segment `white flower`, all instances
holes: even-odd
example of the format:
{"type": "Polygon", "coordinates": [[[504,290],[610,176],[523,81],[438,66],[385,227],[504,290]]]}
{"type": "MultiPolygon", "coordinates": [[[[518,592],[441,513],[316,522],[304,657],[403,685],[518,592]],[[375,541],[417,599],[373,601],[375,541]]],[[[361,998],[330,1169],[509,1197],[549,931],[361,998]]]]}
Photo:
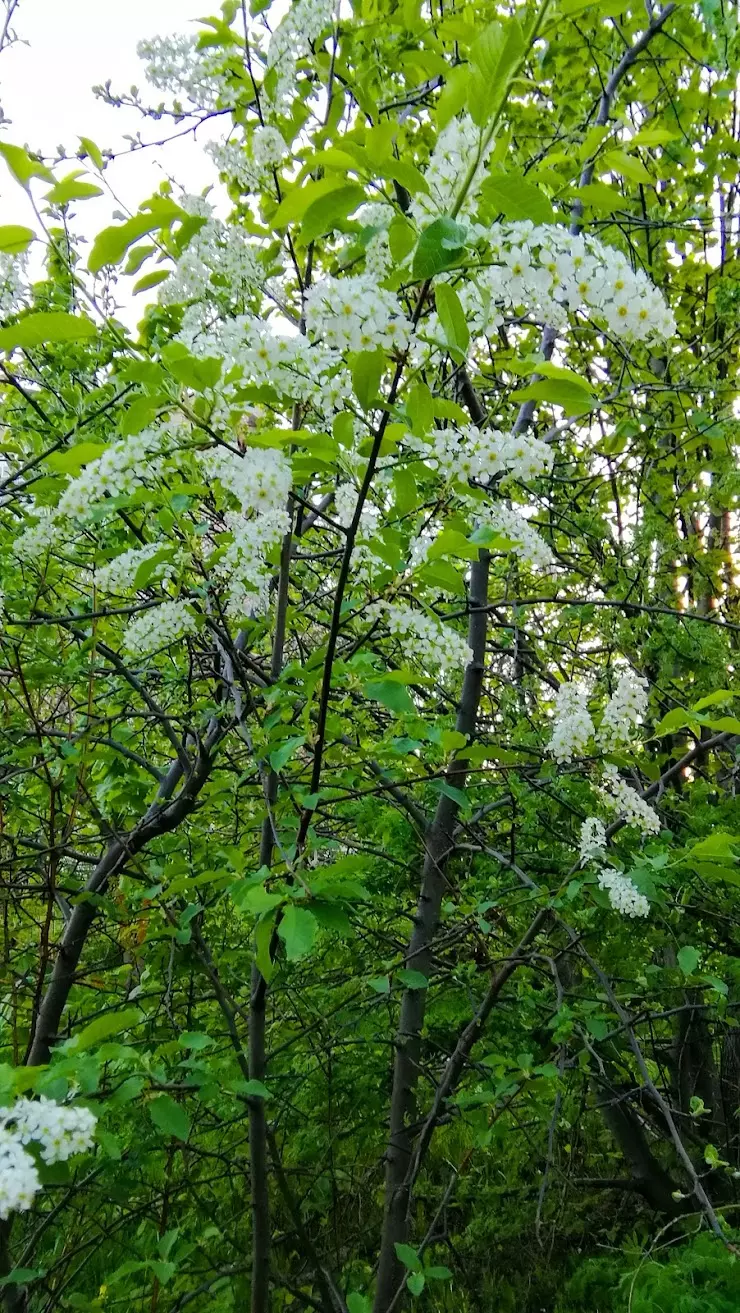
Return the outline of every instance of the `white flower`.
{"type": "MultiPolygon", "coordinates": [[[[425,178],[429,188],[429,195],[418,191],[412,202],[409,212],[419,226],[449,212],[457,200],[467,174],[475,159],[481,143],[481,131],[467,114],[448,123],[438,138],[425,172],[425,178]]],[[[487,157],[481,154],[459,213],[463,218],[473,212],[487,157]]]]}
{"type": "Polygon", "coordinates": [[[277,76],[272,98],[276,107],[284,106],[295,89],[295,69],[297,62],[306,57],[315,41],[332,25],[336,6],[331,0],[293,0],[285,16],[271,36],[267,54],[267,69],[275,71],[277,76]]]}
{"type": "Polygon", "coordinates": [[[254,247],[237,226],[224,224],[219,219],[209,219],[194,236],[178,260],[174,271],[159,289],[159,299],[164,305],[204,299],[216,300],[225,296],[231,302],[242,302],[248,293],[262,283],[264,274],[254,247]]]}
{"type": "Polygon", "coordinates": [[[370,613],[380,618],[385,618],[390,633],[403,641],[405,654],[409,660],[416,660],[424,669],[437,668],[443,673],[451,669],[465,668],[473,658],[473,654],[464,638],[448,625],[408,606],[389,603],[378,603],[370,613]]]}
{"type": "MultiPolygon", "coordinates": [[[[138,570],[144,562],[151,560],[168,545],[161,541],[150,543],[140,547],[129,549],[116,557],[97,571],[95,582],[99,590],[117,593],[127,592],[133,589],[138,570]]],[[[176,563],[171,557],[157,562],[149,577],[150,581],[171,579],[175,573],[176,563]]]]}
{"type": "Polygon", "coordinates": [[[620,676],[617,686],[605,709],[599,732],[599,740],[605,747],[612,748],[621,743],[627,743],[632,737],[635,729],[645,717],[648,703],[648,680],[629,669],[620,676]]]}
{"type": "Polygon", "coordinates": [[[26,1211],[32,1206],[35,1196],[42,1187],[35,1163],[32,1157],[23,1147],[19,1138],[3,1128],[0,1132],[0,1219],[6,1220],[12,1212],[26,1211]]]}
{"type": "Polygon", "coordinates": [[[606,849],[606,833],[603,821],[596,816],[586,818],[581,826],[579,852],[581,864],[585,864],[593,859],[602,857],[606,849]]]}
{"type": "Polygon", "coordinates": [[[177,642],[187,634],[196,631],[195,617],[183,602],[173,600],[141,612],[130,620],[126,628],[123,639],[123,646],[132,655],[138,657],[150,655],[177,642]]]}
{"type": "Polygon", "coordinates": [[[657,814],[642,797],[619,776],[616,766],[608,762],[604,770],[604,778],[602,784],[602,794],[606,803],[624,817],[626,825],[634,825],[646,834],[659,834],[661,826],[660,820],[657,814]]]}
{"type": "Polygon", "coordinates": [[[24,1146],[32,1141],[39,1146],[42,1159],[49,1164],[66,1160],[75,1154],[87,1151],[93,1143],[96,1117],[90,1110],[58,1104],[42,1096],[38,1101],[23,1098],[0,1110],[0,1218],[4,1220],[13,1212],[28,1211],[42,1185],[34,1160],[24,1146]]]}
{"type": "Polygon", "coordinates": [[[137,54],[146,64],[146,77],[153,86],[161,90],[168,91],[178,97],[183,96],[201,108],[215,108],[222,85],[218,72],[219,65],[222,61],[212,52],[202,52],[197,49],[197,37],[176,35],[167,37],[156,36],[138,43],[137,54]]]}
{"type": "Polygon", "coordinates": [[[510,550],[523,561],[538,569],[546,569],[553,563],[553,555],[548,545],[526,518],[504,502],[498,502],[493,505],[476,508],[481,520],[513,544],[510,550]]]}
{"type": "Polygon", "coordinates": [[[0,318],[4,318],[16,312],[21,306],[27,289],[26,276],[28,258],[26,252],[19,254],[0,253],[0,318]]]}
{"type": "Polygon", "coordinates": [[[583,755],[594,732],[594,725],[587,708],[587,696],[583,688],[572,682],[562,682],[557,692],[552,736],[547,748],[548,752],[561,764],[571,762],[574,757],[583,755]]]}
{"type": "Polygon", "coordinates": [[[649,916],[650,908],[648,900],[640,893],[630,879],[610,868],[605,868],[598,874],[598,884],[601,889],[607,891],[610,903],[613,909],[630,918],[643,918],[649,916]]]}
{"type": "Polygon", "coordinates": [[[362,352],[381,347],[387,350],[403,350],[408,344],[410,336],[410,325],[395,294],[378,286],[376,280],[367,274],[339,278],[328,276],[313,285],[305,296],[306,327],[310,337],[321,339],[323,343],[340,351],[362,352]]]}
{"type": "Polygon", "coordinates": [[[609,331],[629,341],[648,341],[672,336],[677,325],[661,294],[641,270],[633,271],[622,253],[601,243],[597,237],[572,234],[560,225],[498,224],[487,230],[476,225],[476,236],[488,241],[495,264],[482,268],[466,289],[468,300],[465,310],[472,332],[488,336],[500,325],[502,312],[512,313],[522,311],[559,329],[566,327],[569,313],[581,312],[606,325],[609,331]]]}
{"type": "Polygon", "coordinates": [[[103,500],[106,495],[113,497],[132,493],[145,482],[146,477],[157,471],[157,461],[150,458],[160,453],[167,439],[172,437],[172,426],[164,425],[159,429],[149,428],[115,442],[97,459],[89,463],[77,477],[71,480],[60,499],[56,511],[56,518],[84,519],[95,505],[103,500]]]}
{"type": "Polygon", "coordinates": [[[407,446],[423,455],[427,463],[450,478],[471,479],[486,483],[499,474],[509,474],[522,479],[529,479],[553,467],[553,453],[551,447],[535,437],[470,425],[432,430],[426,442],[408,435],[406,440],[407,446]]]}

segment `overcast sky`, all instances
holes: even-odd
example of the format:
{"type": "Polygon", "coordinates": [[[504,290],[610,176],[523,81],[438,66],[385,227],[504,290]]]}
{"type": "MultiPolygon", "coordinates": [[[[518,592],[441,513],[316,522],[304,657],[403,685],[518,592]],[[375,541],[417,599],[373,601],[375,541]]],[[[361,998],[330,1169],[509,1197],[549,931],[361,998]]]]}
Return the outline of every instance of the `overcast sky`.
{"type": "MultiPolygon", "coordinates": [[[[126,151],[125,133],[141,132],[145,140],[155,141],[173,129],[165,122],[144,121],[136,111],[109,107],[93,95],[91,86],[111,80],[113,90],[127,91],[133,83],[144,88],[143,66],[135,52],[140,38],[194,30],[191,20],[210,8],[199,0],[21,0],[14,28],[24,40],[0,54],[0,102],[11,123],[0,127],[0,139],[53,155],[61,144],[72,154],[78,148],[80,135],[90,137],[102,148],[126,151]]],[[[126,153],[104,172],[113,193],[134,211],[168,173],[194,193],[215,179],[214,169],[198,143],[190,135],[162,148],[126,153]]],[[[34,226],[33,214],[23,193],[0,162],[0,223],[21,222],[34,226]]],[[[117,204],[110,194],[78,205],[75,229],[91,237],[108,222],[117,204]]],[[[151,90],[152,104],[161,99],[160,93],[151,90]]],[[[205,131],[199,141],[209,139],[205,131]]]]}

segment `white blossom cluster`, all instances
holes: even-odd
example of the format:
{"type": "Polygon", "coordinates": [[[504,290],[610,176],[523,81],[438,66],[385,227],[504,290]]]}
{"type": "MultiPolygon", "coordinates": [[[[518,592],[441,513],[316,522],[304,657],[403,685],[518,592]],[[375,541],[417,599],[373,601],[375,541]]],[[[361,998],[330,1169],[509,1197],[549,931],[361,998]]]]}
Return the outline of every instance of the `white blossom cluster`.
{"type": "Polygon", "coordinates": [[[587,705],[587,694],[582,687],[573,682],[562,682],[559,687],[556,696],[552,735],[547,750],[561,764],[571,762],[575,757],[583,755],[594,733],[594,727],[587,705]]]}
{"type": "Polygon", "coordinates": [[[534,436],[491,429],[482,430],[473,424],[459,428],[436,429],[431,432],[428,443],[410,436],[405,440],[408,446],[422,454],[429,465],[449,478],[488,482],[498,474],[509,474],[525,481],[553,467],[553,453],[551,447],[534,436]]]}
{"type": "Polygon", "coordinates": [[[620,677],[615,690],[606,707],[599,731],[600,742],[607,748],[613,748],[619,744],[629,742],[636,728],[643,720],[646,714],[648,705],[648,681],[643,677],[636,674],[632,669],[628,669],[620,677]]]}
{"type": "Polygon", "coordinates": [[[199,458],[208,478],[217,480],[239,504],[239,514],[228,510],[224,518],[230,541],[214,566],[214,575],[227,584],[227,611],[236,618],[262,613],[268,608],[270,574],[266,562],[267,553],[283,538],[290,525],[286,505],[291,486],[291,469],[289,461],[282,452],[269,448],[250,448],[242,455],[223,448],[219,448],[201,454],[199,458]]]}
{"type": "Polygon", "coordinates": [[[582,824],[580,833],[579,854],[581,863],[585,864],[593,859],[602,857],[606,849],[606,830],[603,822],[599,817],[593,816],[585,819],[582,824]]]}
{"type": "Polygon", "coordinates": [[[438,669],[442,672],[464,668],[473,660],[473,654],[464,638],[449,626],[409,606],[389,603],[376,605],[374,614],[385,619],[390,633],[402,640],[408,660],[416,661],[425,669],[438,669]]]}
{"type": "Polygon", "coordinates": [[[17,254],[0,253],[0,318],[4,318],[16,312],[21,305],[26,289],[27,253],[17,254]]]}
{"type": "Polygon", "coordinates": [[[239,503],[242,514],[256,513],[262,514],[284,508],[290,491],[292,478],[290,462],[281,451],[271,448],[250,447],[242,454],[220,447],[199,454],[199,459],[208,477],[219,481],[222,485],[239,503]]]}
{"type": "Polygon", "coordinates": [[[393,263],[389,243],[388,228],[394,216],[393,207],[382,203],[372,203],[363,207],[357,216],[363,227],[373,229],[365,247],[365,274],[380,283],[386,277],[393,263]]]}
{"type": "Polygon", "coordinates": [[[650,912],[650,906],[647,898],[639,892],[634,884],[629,878],[610,868],[604,868],[599,872],[597,880],[599,887],[607,892],[611,906],[616,911],[625,916],[632,918],[646,918],[650,912]]]}
{"type": "Polygon", "coordinates": [[[85,520],[93,508],[108,496],[115,497],[132,493],[157,471],[164,446],[175,439],[179,431],[176,425],[165,424],[158,428],[149,428],[111,444],[100,457],[92,461],[68,484],[55,508],[38,512],[38,521],[23,532],[13,546],[13,552],[21,559],[34,559],[68,536],[67,520],[85,520]]]}
{"type": "Polygon", "coordinates": [[[145,74],[148,81],[157,89],[169,92],[177,97],[183,96],[200,108],[211,109],[216,107],[222,84],[218,73],[219,65],[222,61],[212,52],[198,50],[196,36],[174,35],[166,37],[157,36],[137,43],[137,55],[146,63],[145,74]]]}
{"type": "Polygon", "coordinates": [[[338,486],[335,493],[332,517],[336,522],[344,527],[348,527],[353,519],[357,504],[359,494],[354,485],[348,482],[338,486]]]}
{"type": "Polygon", "coordinates": [[[449,214],[458,197],[465,179],[479,152],[478,162],[459,213],[463,217],[472,214],[486,161],[481,148],[481,131],[467,114],[448,123],[437,140],[425,172],[425,179],[429,188],[429,194],[418,192],[411,203],[410,214],[418,225],[428,222],[440,216],[449,214]]]}
{"type": "Polygon", "coordinates": [[[138,434],[127,436],[108,447],[100,457],[87,464],[80,474],[70,482],[59,500],[56,513],[57,518],[84,519],[93,506],[102,501],[106,495],[114,497],[131,493],[144,484],[146,478],[155,468],[151,458],[160,453],[171,430],[168,425],[160,428],[147,428],[138,434]]]}
{"type": "Polygon", "coordinates": [[[669,338],[675,333],[675,320],[663,297],[641,269],[634,272],[624,254],[589,235],[573,235],[561,225],[535,225],[528,220],[485,228],[476,226],[476,234],[487,241],[494,263],[480,271],[469,286],[468,297],[479,302],[472,314],[471,331],[488,335],[503,322],[501,312],[527,313],[560,329],[567,325],[569,313],[580,312],[593,317],[615,335],[627,341],[646,341],[669,338]]]}
{"type": "Polygon", "coordinates": [[[315,283],[306,295],[304,304],[307,330],[310,337],[321,339],[324,344],[339,351],[363,352],[381,347],[387,350],[404,350],[409,343],[411,327],[395,294],[377,285],[376,279],[366,274],[340,278],[328,276],[315,283]]]}
{"type": "Polygon", "coordinates": [[[285,16],[272,34],[267,51],[267,70],[275,70],[276,82],[271,96],[277,108],[283,105],[290,97],[295,88],[295,64],[309,53],[314,43],[333,23],[336,0],[293,0],[285,16]]]}
{"type": "Polygon", "coordinates": [[[148,656],[174,644],[187,634],[195,631],[196,625],[194,616],[185,603],[178,600],[169,600],[157,606],[140,612],[129,621],[123,636],[123,646],[132,656],[141,657],[148,656]]]}
{"type": "Polygon", "coordinates": [[[0,1218],[4,1220],[13,1212],[29,1210],[41,1184],[34,1159],[24,1146],[32,1141],[38,1144],[43,1160],[49,1164],[67,1160],[73,1155],[87,1151],[93,1143],[96,1118],[92,1112],[85,1108],[60,1105],[43,1097],[38,1100],[20,1099],[10,1106],[0,1110],[0,1218]]]}
{"type": "Polygon", "coordinates": [[[257,126],[245,145],[233,142],[210,142],[205,146],[206,153],[211,156],[220,173],[239,188],[245,194],[251,194],[259,190],[269,179],[273,171],[282,165],[289,153],[284,139],[278,128],[270,124],[257,126]]]}
{"type": "Polygon", "coordinates": [[[231,541],[214,567],[214,575],[227,583],[227,613],[236,619],[262,614],[269,608],[269,585],[271,576],[265,558],[269,549],[282,540],[289,528],[289,516],[285,509],[273,509],[264,513],[248,517],[234,512],[226,512],[224,519],[231,541]]]}
{"type": "Polygon", "coordinates": [[[602,793],[605,801],[612,809],[625,818],[626,824],[635,826],[646,834],[656,834],[660,832],[661,824],[658,815],[641,796],[619,776],[617,768],[613,763],[607,763],[604,769],[604,776],[602,784],[602,793]]]}
{"type": "MultiPolygon", "coordinates": [[[[342,409],[351,389],[351,380],[342,368],[339,354],[324,346],[312,344],[301,334],[276,334],[268,323],[252,315],[239,315],[204,329],[200,307],[193,307],[195,314],[184,322],[179,338],[194,354],[224,357],[224,375],[240,378],[240,382],[269,386],[283,398],[313,406],[322,416],[331,417],[336,410],[342,409]]],[[[228,384],[220,390],[228,397],[228,384]]]]}
{"type": "Polygon", "coordinates": [[[553,563],[553,556],[549,546],[525,516],[521,514],[503,501],[499,501],[493,504],[481,507],[476,504],[475,510],[482,522],[504,537],[512,544],[510,549],[512,553],[524,562],[538,569],[546,570],[553,563]]]}
{"type": "MultiPolygon", "coordinates": [[[[122,593],[133,589],[137,574],[141,565],[157,556],[166,545],[160,541],[146,544],[140,547],[127,549],[98,570],[95,581],[98,589],[104,592],[122,593]]],[[[175,573],[177,563],[171,556],[156,562],[149,577],[150,581],[157,580],[164,581],[171,580],[175,573]]]]}
{"type": "Polygon", "coordinates": [[[264,274],[254,247],[239,228],[232,224],[228,226],[218,219],[210,218],[193,237],[180,257],[172,274],[159,288],[159,299],[162,304],[179,304],[194,300],[213,299],[220,293],[232,301],[241,302],[250,291],[261,284],[264,274]]]}

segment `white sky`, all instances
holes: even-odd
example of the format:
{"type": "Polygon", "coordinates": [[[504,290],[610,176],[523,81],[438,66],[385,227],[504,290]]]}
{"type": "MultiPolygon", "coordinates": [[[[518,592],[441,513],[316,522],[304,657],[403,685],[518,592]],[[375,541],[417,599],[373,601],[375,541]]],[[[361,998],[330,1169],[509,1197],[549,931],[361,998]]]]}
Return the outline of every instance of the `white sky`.
{"type": "MultiPolygon", "coordinates": [[[[135,83],[152,105],[167,97],[144,84],[143,65],[136,55],[136,42],[146,37],[193,31],[192,20],[215,6],[204,0],[21,0],[14,27],[26,44],[19,43],[0,54],[0,103],[11,122],[0,127],[0,139],[54,156],[61,144],[74,156],[81,136],[89,137],[100,147],[127,152],[106,167],[104,176],[112,194],[75,204],[74,231],[91,237],[109,222],[120,203],[132,210],[156,190],[166,173],[195,193],[216,179],[216,173],[201,147],[210,136],[224,135],[224,120],[216,120],[211,134],[207,123],[195,142],[192,134],[161,147],[128,153],[124,135],[140,132],[145,141],[156,141],[179,129],[166,119],[154,122],[129,109],[114,109],[94,96],[91,87],[111,79],[113,92],[126,92],[135,83]]],[[[37,227],[29,202],[0,159],[0,223],[18,222],[37,227]]],[[[74,161],[55,170],[60,177],[82,162],[74,161]]],[[[34,195],[42,196],[47,184],[33,182],[34,195]]]]}

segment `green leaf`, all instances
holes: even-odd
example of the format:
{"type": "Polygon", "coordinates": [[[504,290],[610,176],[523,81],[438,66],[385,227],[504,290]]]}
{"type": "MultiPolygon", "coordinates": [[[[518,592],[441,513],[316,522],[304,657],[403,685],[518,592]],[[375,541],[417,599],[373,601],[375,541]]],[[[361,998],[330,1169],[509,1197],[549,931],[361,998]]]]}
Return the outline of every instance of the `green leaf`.
{"type": "Polygon", "coordinates": [[[105,267],[118,264],[122,259],[129,247],[146,234],[169,227],[177,220],[182,221],[188,218],[186,211],[168,198],[157,196],[147,203],[149,212],[142,211],[120,225],[112,225],[102,230],[95,239],[88,262],[88,267],[91,273],[96,274],[105,267]]]}
{"type": "Polygon", "coordinates": [[[286,740],[270,753],[270,764],[273,770],[277,773],[281,771],[287,762],[297,749],[305,743],[305,737],[301,736],[296,736],[286,740]]]}
{"type": "Polygon", "coordinates": [[[420,235],[413,261],[412,274],[415,280],[424,281],[452,266],[458,262],[464,249],[467,238],[467,229],[448,217],[442,217],[432,222],[420,235]]]}
{"type": "Polygon", "coordinates": [[[29,349],[49,343],[60,343],[74,341],[89,340],[97,335],[97,329],[94,323],[85,317],[57,311],[29,314],[15,324],[0,330],[0,351],[10,351],[16,348],[29,349]]]}
{"type": "Polygon", "coordinates": [[[618,173],[633,182],[653,185],[655,181],[646,167],[639,158],[632,156],[621,150],[613,150],[606,153],[600,157],[599,164],[600,170],[618,173]]]}
{"type": "Polygon", "coordinates": [[[2,142],[0,146],[0,155],[4,158],[11,173],[14,177],[24,188],[28,189],[28,184],[33,177],[39,177],[51,183],[55,182],[53,174],[42,162],[34,159],[23,148],[2,142]]]}
{"type": "Polygon", "coordinates": [[[382,995],[386,995],[390,993],[390,978],[387,976],[382,976],[368,981],[369,987],[376,993],[382,995]]]}
{"type": "Polygon", "coordinates": [[[46,464],[55,472],[76,476],[86,465],[99,458],[106,449],[106,445],[98,442],[82,442],[63,451],[51,453],[46,459],[46,464]]]}
{"type": "Polygon", "coordinates": [[[429,988],[429,980],[424,974],[417,970],[405,968],[401,968],[396,974],[399,981],[407,988],[411,990],[420,990],[429,988]]]}
{"type": "Polygon", "coordinates": [[[425,1285],[425,1275],[421,1272],[410,1275],[407,1279],[407,1287],[412,1295],[417,1296],[423,1292],[425,1285]]]}
{"type": "Polygon", "coordinates": [[[416,709],[407,689],[401,684],[386,678],[368,682],[364,686],[365,697],[378,702],[397,714],[414,713],[416,709]]]}
{"type": "Polygon", "coordinates": [[[563,380],[546,378],[538,382],[533,383],[515,393],[516,401],[532,400],[545,402],[562,407],[568,416],[583,414],[593,410],[597,403],[596,398],[585,389],[563,380]]]}
{"type": "Polygon", "coordinates": [[[345,185],[342,178],[332,175],[319,180],[313,180],[294,188],[284,197],[273,216],[272,222],[273,228],[287,227],[290,223],[303,219],[311,206],[335,192],[343,189],[345,185]]]}
{"type": "Polygon", "coordinates": [[[189,352],[182,343],[172,342],[162,349],[162,359],[170,373],[183,385],[199,392],[214,388],[220,379],[223,361],[216,357],[197,357],[189,352]]]}
{"type": "Polygon", "coordinates": [[[263,1100],[268,1100],[272,1098],[272,1094],[263,1082],[255,1079],[252,1079],[245,1082],[241,1087],[242,1092],[249,1096],[259,1098],[263,1100]]]}
{"type": "Polygon", "coordinates": [[[391,222],[388,229],[388,236],[390,252],[395,265],[401,264],[411,252],[416,242],[416,235],[413,225],[401,215],[396,215],[391,222]]]}
{"type": "Polygon", "coordinates": [[[677,955],[678,964],[684,975],[691,975],[695,970],[700,960],[701,954],[697,949],[691,946],[685,946],[680,949],[677,955]]]}
{"type": "Polygon", "coordinates": [[[97,168],[102,171],[105,165],[105,161],[101,151],[92,139],[83,136],[79,138],[82,150],[87,154],[97,168]]]}
{"type": "Polygon", "coordinates": [[[296,961],[306,956],[312,948],[317,932],[317,924],[316,919],[311,912],[293,904],[289,904],[286,908],[278,927],[278,934],[285,944],[286,956],[289,962],[296,961]]]}
{"type": "Polygon", "coordinates": [[[617,209],[624,206],[625,201],[621,194],[614,187],[598,182],[593,182],[576,188],[575,194],[585,205],[601,213],[612,213],[617,209]]]}
{"type": "Polygon", "coordinates": [[[711,706],[725,703],[740,695],[736,692],[724,689],[725,690],[718,690],[700,699],[692,705],[692,710],[699,712],[711,706]]]}
{"type": "Polygon", "coordinates": [[[350,1292],[347,1296],[346,1302],[348,1313],[371,1313],[372,1306],[367,1297],[358,1292],[350,1292]]]}
{"type": "Polygon", "coordinates": [[[410,1272],[419,1272],[422,1267],[421,1261],[415,1249],[411,1245],[396,1242],[394,1248],[398,1259],[410,1272]]]}
{"type": "Polygon", "coordinates": [[[134,295],[138,295],[142,291],[148,290],[155,286],[160,284],[171,276],[170,270],[164,269],[152,271],[144,276],[135,283],[132,290],[134,295]]]}
{"type": "Polygon", "coordinates": [[[470,340],[470,334],[462,304],[454,288],[449,283],[438,283],[435,287],[435,300],[437,312],[451,353],[458,364],[465,360],[470,340]]]}
{"type": "Polygon", "coordinates": [[[326,196],[316,199],[307,209],[300,231],[301,240],[306,244],[333,231],[366,200],[364,188],[358,184],[348,184],[338,188],[326,196]]]}
{"type": "Polygon", "coordinates": [[[506,92],[507,84],[513,69],[524,53],[525,44],[522,30],[517,18],[509,18],[505,23],[495,22],[486,27],[473,44],[470,51],[471,71],[469,84],[468,107],[471,116],[476,124],[483,127],[500,103],[506,92]]]}
{"type": "Polygon", "coordinates": [[[277,912],[273,909],[260,919],[255,928],[255,963],[265,981],[269,983],[274,971],[274,963],[270,952],[277,912]]]}
{"type": "Polygon", "coordinates": [[[77,171],[56,184],[45,194],[44,198],[49,204],[64,205],[76,200],[82,200],[102,195],[104,190],[95,184],[85,182],[80,180],[77,171]]]}
{"type": "Polygon", "coordinates": [[[471,69],[463,63],[450,68],[445,79],[445,84],[437,102],[436,111],[436,127],[440,134],[448,123],[462,111],[467,101],[471,69]]]}
{"type": "Polygon", "coordinates": [[[142,1015],[139,1009],[134,1007],[119,1012],[109,1013],[97,1018],[91,1022],[64,1044],[73,1048],[75,1052],[80,1052],[98,1045],[109,1038],[132,1028],[140,1023],[142,1019],[142,1015]]]}
{"type": "Polygon", "coordinates": [[[698,726],[694,716],[688,711],[683,708],[677,707],[665,714],[655,728],[653,737],[661,737],[694,724],[698,731],[698,726]]]}
{"type": "Polygon", "coordinates": [[[18,254],[24,252],[35,239],[35,234],[33,230],[21,225],[0,225],[0,252],[8,254],[18,254]]]}
{"type": "Polygon", "coordinates": [[[182,1141],[187,1141],[190,1131],[190,1121],[186,1110],[168,1094],[164,1093],[149,1101],[148,1108],[151,1119],[156,1129],[168,1136],[172,1136],[182,1141]]]}
{"type": "Polygon", "coordinates": [[[9,1273],[0,1278],[0,1287],[5,1287],[18,1284],[26,1284],[44,1277],[47,1269],[43,1268],[35,1268],[37,1269],[19,1267],[14,1269],[9,1273]]]}
{"type": "Polygon", "coordinates": [[[437,1266],[429,1266],[424,1269],[424,1274],[427,1280],[444,1280],[451,1279],[453,1275],[452,1271],[448,1267],[441,1265],[437,1266]]]}
{"type": "Polygon", "coordinates": [[[215,1042],[209,1035],[198,1032],[191,1032],[187,1031],[181,1033],[178,1037],[178,1044],[180,1047],[194,1051],[202,1051],[213,1046],[215,1042]]]}
{"type": "Polygon", "coordinates": [[[533,183],[526,180],[523,176],[512,174],[495,174],[486,180],[481,190],[486,200],[490,201],[507,218],[513,220],[531,219],[535,224],[555,222],[556,216],[551,203],[547,196],[533,183]]]}
{"type": "Polygon", "coordinates": [[[372,351],[367,351],[355,354],[352,358],[351,365],[353,390],[364,411],[369,411],[377,401],[380,382],[386,366],[386,357],[384,352],[379,349],[372,351]]]}

